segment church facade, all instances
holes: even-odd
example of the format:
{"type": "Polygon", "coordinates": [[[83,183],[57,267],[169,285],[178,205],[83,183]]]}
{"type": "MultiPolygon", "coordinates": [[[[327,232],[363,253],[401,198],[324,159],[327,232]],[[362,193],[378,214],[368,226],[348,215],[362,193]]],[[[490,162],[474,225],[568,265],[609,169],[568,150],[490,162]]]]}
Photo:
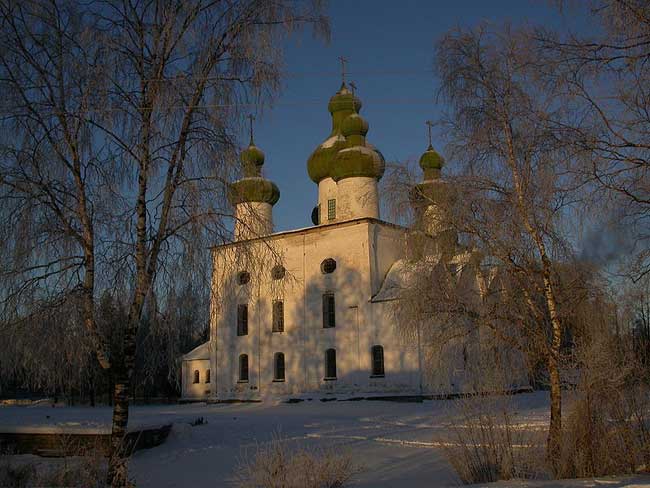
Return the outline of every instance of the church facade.
{"type": "MultiPolygon", "coordinates": [[[[318,186],[318,203],[312,215],[313,227],[273,233],[272,208],[281,195],[276,185],[260,175],[265,154],[251,142],[241,155],[243,177],[231,184],[229,197],[235,209],[234,242],[212,249],[213,265],[210,340],[183,357],[183,398],[219,401],[301,397],[318,394],[394,396],[456,393],[468,390],[467,346],[457,344],[448,357],[452,364],[437,371],[427,363],[427,354],[418,336],[404,334],[393,310],[401,288],[408,285],[405,264],[412,258],[409,229],[381,220],[378,183],[384,172],[384,156],[366,140],[368,124],[359,114],[362,102],[343,84],[327,105],[332,118],[332,133],[314,150],[306,165],[310,177],[318,186]]],[[[424,225],[420,234],[433,250],[432,258],[469,271],[459,273],[465,286],[485,286],[478,274],[470,274],[471,253],[461,247],[442,225],[437,202],[446,189],[441,173],[443,160],[430,144],[420,161],[424,179],[413,190],[412,200],[424,225]]],[[[513,380],[513,386],[527,382],[522,374],[513,380]]]]}

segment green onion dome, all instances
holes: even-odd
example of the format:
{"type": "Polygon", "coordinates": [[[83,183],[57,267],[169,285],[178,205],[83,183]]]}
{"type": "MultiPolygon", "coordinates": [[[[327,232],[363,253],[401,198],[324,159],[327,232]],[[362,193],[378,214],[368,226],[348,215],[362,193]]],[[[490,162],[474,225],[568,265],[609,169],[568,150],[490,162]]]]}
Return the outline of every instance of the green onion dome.
{"type": "Polygon", "coordinates": [[[351,177],[372,177],[379,179],[382,177],[385,169],[385,161],[383,155],[370,144],[366,143],[365,136],[368,131],[368,124],[358,113],[353,113],[344,120],[341,125],[342,135],[345,136],[346,146],[337,153],[331,169],[331,177],[336,181],[351,177]]]}
{"type": "Polygon", "coordinates": [[[333,115],[342,112],[359,112],[362,106],[361,102],[347,87],[343,82],[338,92],[330,98],[328,105],[328,111],[333,115]]]}
{"type": "Polygon", "coordinates": [[[423,181],[415,185],[410,192],[410,197],[411,203],[415,206],[441,205],[447,199],[451,197],[451,189],[447,181],[441,178],[441,171],[445,163],[443,157],[429,144],[427,149],[420,158],[419,164],[424,173],[423,177],[423,181]]]}
{"type": "Polygon", "coordinates": [[[365,137],[369,129],[367,121],[357,113],[353,113],[346,117],[343,121],[341,125],[341,130],[342,134],[346,137],[355,136],[361,136],[365,137]]]}
{"type": "Polygon", "coordinates": [[[261,175],[261,169],[264,163],[265,157],[263,151],[256,146],[255,146],[251,140],[250,146],[240,153],[240,159],[242,166],[243,173],[245,177],[253,177],[261,175]]]}
{"type": "Polygon", "coordinates": [[[261,177],[245,177],[229,185],[228,198],[232,205],[248,202],[262,202],[274,205],[279,200],[280,192],[276,184],[271,181],[261,177]]]}
{"type": "Polygon", "coordinates": [[[346,147],[346,142],[341,131],[341,123],[348,116],[360,110],[362,105],[360,100],[349,91],[345,84],[342,84],[339,90],[330,100],[328,105],[328,109],[332,117],[332,129],[328,138],[316,148],[310,156],[307,163],[309,176],[316,184],[326,178],[331,176],[331,166],[338,151],[346,147]]]}
{"type": "Polygon", "coordinates": [[[450,195],[450,188],[446,181],[442,179],[438,179],[434,180],[426,180],[415,185],[411,190],[409,195],[411,203],[414,207],[418,207],[432,205],[441,205],[450,195]]]}
{"type": "Polygon", "coordinates": [[[251,141],[249,145],[240,155],[243,177],[229,185],[227,195],[231,204],[235,205],[246,202],[262,202],[274,205],[279,200],[280,194],[278,187],[271,181],[266,179],[261,176],[261,169],[264,163],[265,157],[263,151],[254,144],[251,135],[251,141]]]}
{"type": "Polygon", "coordinates": [[[443,158],[430,144],[426,151],[422,155],[419,161],[420,166],[424,172],[424,179],[427,180],[441,177],[440,173],[445,163],[443,158]]]}

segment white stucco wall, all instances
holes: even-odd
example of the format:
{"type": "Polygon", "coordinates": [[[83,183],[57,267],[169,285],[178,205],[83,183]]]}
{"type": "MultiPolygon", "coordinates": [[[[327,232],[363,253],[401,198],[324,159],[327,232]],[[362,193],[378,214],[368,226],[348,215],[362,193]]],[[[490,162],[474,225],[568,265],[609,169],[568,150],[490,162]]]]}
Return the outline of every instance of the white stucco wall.
{"type": "MultiPolygon", "coordinates": [[[[385,312],[385,304],[371,303],[373,288],[370,277],[377,273],[372,270],[377,264],[369,236],[383,233],[373,228],[387,225],[364,219],[277,235],[265,242],[244,243],[215,250],[214,286],[217,291],[212,330],[215,346],[219,398],[256,398],[290,395],[313,391],[380,392],[418,392],[419,376],[416,348],[405,348],[396,335],[395,325],[385,312]],[[336,328],[323,328],[322,311],[322,294],[333,291],[336,305],[336,328]],[[384,349],[385,378],[371,378],[371,349],[372,345],[382,345],[384,349]],[[283,299],[285,315],[285,332],[272,332],[271,311],[273,299],[283,299]],[[335,348],[337,356],[337,380],[325,381],[325,350],[335,348]],[[237,304],[248,303],[248,336],[237,336],[237,304]],[[273,357],[276,352],[284,352],[286,376],[285,382],[273,382],[273,357]],[[249,382],[238,383],[238,363],[240,353],[249,356],[249,382]],[[270,272],[275,260],[282,260],[288,275],[278,283],[271,279],[270,272]],[[321,261],[331,257],[337,261],[337,269],[331,274],[321,274],[321,261]],[[244,269],[251,274],[251,282],[242,286],[235,284],[235,276],[244,269]]],[[[390,225],[381,244],[382,264],[392,256],[401,254],[398,250],[388,251],[389,246],[403,246],[397,227],[390,225]]]]}
{"type": "Polygon", "coordinates": [[[211,369],[210,382],[206,384],[207,374],[207,370],[210,369],[210,359],[192,359],[192,360],[182,360],[182,398],[188,400],[208,399],[213,392],[213,388],[215,379],[211,369]],[[194,371],[199,370],[199,382],[194,384],[194,371]]]}
{"type": "Polygon", "coordinates": [[[331,220],[328,219],[328,201],[331,199],[338,199],[338,191],[336,182],[332,178],[328,177],[321,180],[318,184],[318,202],[320,209],[320,224],[326,224],[341,220],[337,210],[337,214],[335,219],[331,220]]]}
{"type": "MultiPolygon", "coordinates": [[[[470,377],[472,367],[485,367],[484,356],[491,354],[491,345],[484,347],[481,336],[476,332],[448,345],[442,355],[432,359],[423,345],[411,335],[402,334],[393,312],[393,302],[384,298],[373,301],[393,264],[406,258],[406,229],[373,219],[359,219],[271,235],[267,239],[236,243],[213,249],[213,296],[211,302],[211,335],[209,354],[212,373],[211,397],[221,400],[274,398],[319,392],[358,394],[370,393],[399,394],[441,394],[471,391],[474,387],[470,377]],[[336,323],[335,328],[323,328],[322,295],[326,292],[335,293],[336,323]],[[376,345],[383,346],[385,377],[371,378],[371,348],[376,345]],[[272,302],[281,299],[284,304],[284,332],[272,332],[272,302]],[[325,380],[325,350],[335,348],[337,357],[337,380],[325,380]],[[237,308],[239,304],[248,304],[248,335],[237,336],[237,308]],[[285,381],[274,381],[274,355],[280,351],[285,354],[285,381]],[[238,382],[240,354],[247,354],[249,359],[249,381],[238,382]],[[330,274],[321,273],[321,262],[327,258],[337,260],[336,270],[330,274]],[[282,280],[272,280],[271,269],[280,262],[287,270],[282,280]],[[250,282],[241,286],[236,282],[241,270],[250,273],[250,282]]],[[[475,295],[479,285],[476,274],[468,269],[457,276],[459,293],[466,289],[475,295]]],[[[525,375],[517,373],[513,383],[526,384],[525,375]]],[[[469,255],[457,255],[459,265],[468,261],[469,255]]],[[[195,387],[187,395],[200,393],[203,389],[195,387]]],[[[190,388],[191,378],[184,375],[190,388]]]]}
{"type": "Polygon", "coordinates": [[[235,240],[244,240],[268,235],[273,232],[272,205],[265,202],[245,202],[235,205],[235,221],[234,232],[235,240]]]}
{"type": "Polygon", "coordinates": [[[341,220],[363,218],[370,218],[379,219],[379,201],[377,181],[375,177],[350,177],[339,181],[337,184],[338,190],[338,198],[337,205],[341,220]]]}

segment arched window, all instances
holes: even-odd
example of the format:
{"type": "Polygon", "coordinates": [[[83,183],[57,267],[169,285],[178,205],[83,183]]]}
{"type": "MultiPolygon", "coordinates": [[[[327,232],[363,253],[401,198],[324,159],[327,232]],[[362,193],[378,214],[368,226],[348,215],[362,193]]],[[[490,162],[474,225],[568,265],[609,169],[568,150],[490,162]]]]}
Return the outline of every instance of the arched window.
{"type": "Polygon", "coordinates": [[[248,309],[247,304],[239,304],[237,308],[237,336],[243,336],[248,334],[248,309]]]}
{"type": "Polygon", "coordinates": [[[239,382],[248,382],[249,378],[248,363],[248,356],[245,354],[241,354],[239,357],[239,382]]]}
{"type": "Polygon", "coordinates": [[[372,362],[372,376],[378,376],[382,377],[385,375],[384,366],[384,351],[382,345],[376,345],[371,348],[372,362]]]}
{"type": "Polygon", "coordinates": [[[279,352],[274,354],[274,381],[285,381],[285,357],[283,352],[279,352]]]}
{"type": "Polygon", "coordinates": [[[279,280],[283,278],[284,278],[286,271],[283,265],[277,265],[273,267],[271,271],[271,275],[273,280],[279,280]]]}
{"type": "Polygon", "coordinates": [[[335,304],[335,297],[333,293],[328,292],[322,295],[322,308],[323,324],[323,328],[331,328],[335,327],[336,323],[335,304]]]}
{"type": "Polygon", "coordinates": [[[250,280],[250,273],[246,271],[243,271],[237,274],[237,281],[239,285],[243,285],[247,284],[250,280]]]}
{"type": "Polygon", "coordinates": [[[194,378],[193,383],[195,384],[200,382],[200,375],[199,370],[194,370],[194,378]]]}
{"type": "Polygon", "coordinates": [[[283,301],[279,300],[275,300],[272,305],[272,332],[284,332],[284,312],[283,301]]]}
{"type": "Polygon", "coordinates": [[[327,349],[325,353],[325,369],[326,373],[325,378],[327,380],[332,380],[336,379],[337,375],[336,362],[336,349],[327,349]]]}
{"type": "Polygon", "coordinates": [[[335,271],[337,265],[336,261],[332,258],[328,258],[324,260],[323,260],[321,264],[321,272],[324,274],[329,274],[335,271]]]}
{"type": "Polygon", "coordinates": [[[209,383],[211,382],[211,378],[210,369],[207,369],[206,372],[206,376],[205,383],[209,383]]]}

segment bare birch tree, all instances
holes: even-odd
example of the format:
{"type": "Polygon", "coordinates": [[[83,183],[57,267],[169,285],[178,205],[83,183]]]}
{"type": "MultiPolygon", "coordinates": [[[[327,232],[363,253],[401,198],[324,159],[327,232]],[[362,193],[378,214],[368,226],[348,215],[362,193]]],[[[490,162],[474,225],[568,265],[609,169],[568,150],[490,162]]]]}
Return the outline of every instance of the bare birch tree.
{"type": "Polygon", "coordinates": [[[6,98],[2,103],[3,130],[0,175],[3,209],[3,279],[6,285],[2,301],[6,315],[25,322],[36,306],[55,306],[71,294],[80,295],[85,323],[101,366],[111,370],[115,383],[109,482],[118,487],[127,484],[124,438],[128,421],[129,395],[136,355],[136,337],[148,297],[157,285],[173,279],[174,263],[204,246],[229,240],[225,183],[233,173],[234,136],[243,102],[270,102],[279,87],[283,40],[289,32],[306,24],[314,25],[317,33],[328,33],[320,2],[242,0],[233,2],[107,1],[83,3],[60,1],[8,1],[1,2],[0,78],[6,98]],[[104,338],[98,331],[95,305],[100,289],[121,288],[130,299],[119,361],[112,361],[104,338]]]}
{"type": "Polygon", "coordinates": [[[481,27],[476,29],[453,31],[442,38],[437,47],[436,67],[441,81],[441,96],[450,106],[449,114],[442,122],[449,140],[450,158],[461,166],[456,209],[450,216],[455,228],[476,247],[498,274],[490,289],[483,290],[489,297],[488,323],[497,334],[505,331],[498,324],[520,325],[518,337],[525,341],[523,346],[541,352],[549,375],[551,406],[547,451],[551,465],[555,471],[562,433],[561,351],[572,302],[581,299],[582,292],[587,288],[579,273],[567,272],[574,264],[565,221],[571,214],[574,192],[566,172],[577,156],[557,136],[558,126],[550,121],[564,120],[569,112],[565,105],[558,103],[555,86],[541,83],[537,76],[537,54],[526,36],[506,28],[496,32],[481,27]]]}
{"type": "Polygon", "coordinates": [[[568,122],[562,137],[586,153],[583,164],[575,168],[583,181],[593,184],[595,205],[610,214],[617,233],[624,236],[625,246],[620,246],[618,258],[631,254],[626,271],[635,280],[650,271],[648,226],[650,217],[650,181],[648,177],[650,162],[650,5],[645,0],[591,0],[577,5],[561,1],[556,3],[571,12],[576,10],[587,20],[588,30],[583,28],[584,34],[559,33],[540,28],[533,34],[540,48],[538,52],[544,63],[540,65],[540,76],[563,87],[564,98],[572,100],[580,117],[568,122]]]}

